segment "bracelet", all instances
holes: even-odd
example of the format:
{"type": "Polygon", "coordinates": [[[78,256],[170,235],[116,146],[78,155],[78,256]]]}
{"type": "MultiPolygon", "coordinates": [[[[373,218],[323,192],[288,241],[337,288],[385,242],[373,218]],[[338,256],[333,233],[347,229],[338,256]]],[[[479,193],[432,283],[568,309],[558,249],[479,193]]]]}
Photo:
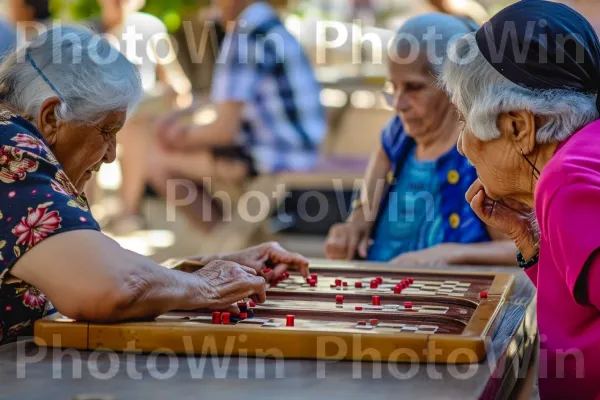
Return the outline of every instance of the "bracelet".
{"type": "Polygon", "coordinates": [[[539,252],[536,253],[533,257],[526,261],[520,251],[517,254],[517,262],[519,267],[523,269],[527,269],[534,266],[538,263],[539,259],[539,252]]]}

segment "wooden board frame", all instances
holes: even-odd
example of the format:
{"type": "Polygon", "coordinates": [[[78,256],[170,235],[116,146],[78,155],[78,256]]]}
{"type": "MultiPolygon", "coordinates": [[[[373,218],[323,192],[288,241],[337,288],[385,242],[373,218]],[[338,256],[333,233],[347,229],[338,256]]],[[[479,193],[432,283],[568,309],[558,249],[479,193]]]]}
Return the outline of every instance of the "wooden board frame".
{"type": "MultiPolygon", "coordinates": [[[[247,325],[241,330],[235,325],[223,325],[201,324],[191,321],[132,322],[111,325],[105,324],[94,324],[50,317],[36,322],[34,333],[35,343],[41,346],[72,348],[83,350],[141,351],[146,352],[161,350],[175,354],[227,356],[276,357],[303,359],[379,361],[390,362],[428,362],[452,364],[476,363],[484,360],[506,299],[510,295],[515,277],[511,274],[464,271],[418,270],[392,268],[383,264],[358,264],[350,262],[317,262],[311,263],[311,272],[344,271],[365,272],[370,275],[381,273],[416,274],[433,278],[445,277],[460,278],[487,278],[492,280],[487,298],[480,300],[472,316],[461,334],[388,333],[368,331],[359,333],[350,329],[313,329],[300,327],[268,328],[247,325]]],[[[170,260],[164,263],[165,267],[191,272],[202,267],[194,262],[170,260]]],[[[409,300],[420,300],[421,296],[409,294],[405,297],[409,300]]],[[[464,302],[472,299],[444,297],[446,299],[464,302]]]]}

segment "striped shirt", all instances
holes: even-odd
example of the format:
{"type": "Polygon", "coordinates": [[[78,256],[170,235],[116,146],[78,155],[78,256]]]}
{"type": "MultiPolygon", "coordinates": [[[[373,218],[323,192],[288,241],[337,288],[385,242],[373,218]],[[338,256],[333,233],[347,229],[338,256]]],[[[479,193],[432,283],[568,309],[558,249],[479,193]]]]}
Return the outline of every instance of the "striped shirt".
{"type": "Polygon", "coordinates": [[[290,171],[310,170],[316,164],[319,147],[325,136],[327,127],[325,110],[320,102],[320,86],[316,79],[310,63],[299,42],[288,32],[272,7],[262,2],[256,2],[247,8],[240,16],[235,30],[227,34],[222,46],[213,82],[212,101],[216,104],[227,102],[244,102],[242,132],[236,144],[244,147],[253,160],[257,171],[262,174],[290,171]]]}

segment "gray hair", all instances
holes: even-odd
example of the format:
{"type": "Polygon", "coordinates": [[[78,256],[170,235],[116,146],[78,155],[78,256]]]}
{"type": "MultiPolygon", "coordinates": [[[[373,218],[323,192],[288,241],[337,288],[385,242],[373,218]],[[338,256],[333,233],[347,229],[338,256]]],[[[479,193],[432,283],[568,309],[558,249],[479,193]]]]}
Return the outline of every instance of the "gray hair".
{"type": "Polygon", "coordinates": [[[411,53],[415,45],[418,50],[417,54],[426,54],[431,73],[437,76],[441,74],[447,57],[449,47],[456,41],[463,37],[470,32],[476,31],[478,27],[477,23],[465,17],[464,18],[440,13],[428,13],[408,19],[399,29],[394,39],[395,47],[398,53],[402,53],[408,43],[411,53]]]}
{"type": "Polygon", "coordinates": [[[46,31],[5,58],[0,67],[0,99],[16,109],[30,116],[37,116],[43,103],[49,98],[57,97],[62,101],[56,112],[57,119],[67,121],[75,121],[93,124],[100,122],[109,112],[124,111],[130,114],[138,104],[142,96],[142,88],[137,68],[103,38],[82,27],[66,26],[59,26],[46,31]]]}
{"type": "Polygon", "coordinates": [[[497,138],[501,135],[496,123],[501,113],[513,111],[526,110],[537,116],[543,117],[543,122],[536,132],[536,139],[538,143],[562,142],[582,127],[598,119],[599,115],[596,105],[595,94],[588,94],[565,89],[533,90],[517,85],[504,77],[490,65],[478,49],[474,39],[473,33],[456,42],[450,52],[449,60],[446,64],[440,82],[449,94],[452,102],[466,119],[466,128],[480,139],[485,141],[497,138]],[[474,53],[474,59],[470,59],[474,53]]]}

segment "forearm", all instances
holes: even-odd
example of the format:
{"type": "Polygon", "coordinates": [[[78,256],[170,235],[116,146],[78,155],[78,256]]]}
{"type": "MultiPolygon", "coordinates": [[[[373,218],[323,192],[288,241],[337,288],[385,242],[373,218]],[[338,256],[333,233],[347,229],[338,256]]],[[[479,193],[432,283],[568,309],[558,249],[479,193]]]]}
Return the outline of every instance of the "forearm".
{"type": "Polygon", "coordinates": [[[513,242],[507,240],[505,241],[494,241],[482,243],[464,244],[449,244],[448,254],[451,254],[450,264],[457,265],[500,265],[504,266],[509,265],[516,265],[516,255],[517,249],[513,242]]]}
{"type": "Polygon", "coordinates": [[[156,264],[149,260],[140,260],[143,264],[136,267],[122,283],[122,287],[117,291],[125,294],[124,298],[112,311],[106,322],[116,322],[125,320],[146,319],[153,318],[172,310],[189,310],[201,308],[207,303],[202,289],[204,284],[199,277],[193,274],[165,268],[156,264]]]}
{"type": "Polygon", "coordinates": [[[363,184],[361,188],[361,196],[360,200],[362,207],[353,211],[348,220],[353,221],[359,219],[372,222],[376,219],[386,183],[385,179],[391,164],[384,150],[380,147],[376,153],[371,158],[365,176],[363,184]]]}

